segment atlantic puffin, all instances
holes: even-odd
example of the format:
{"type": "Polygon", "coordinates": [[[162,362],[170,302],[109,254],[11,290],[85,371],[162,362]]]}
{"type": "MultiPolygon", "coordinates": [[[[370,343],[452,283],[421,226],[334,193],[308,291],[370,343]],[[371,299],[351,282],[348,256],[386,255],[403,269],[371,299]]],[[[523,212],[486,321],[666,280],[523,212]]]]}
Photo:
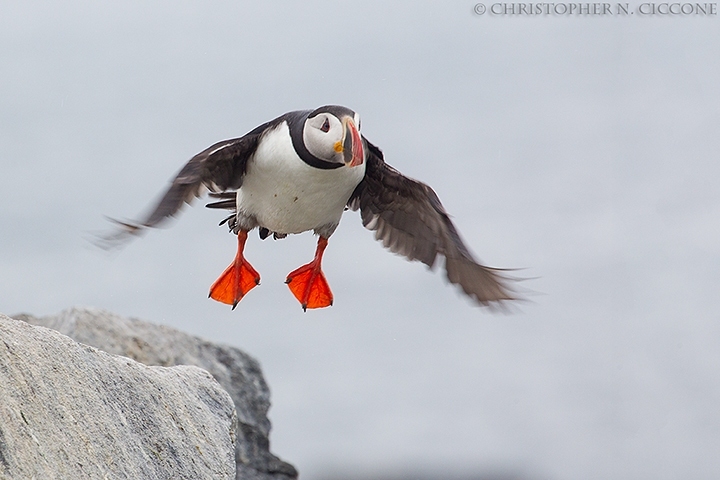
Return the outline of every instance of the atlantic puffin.
{"type": "Polygon", "coordinates": [[[192,157],[180,171],[159,201],[142,221],[134,222],[115,221],[120,228],[102,239],[105,246],[117,244],[176,215],[182,206],[208,191],[217,200],[206,207],[232,210],[232,214],[223,221],[237,237],[238,247],[234,260],[210,287],[209,297],[235,308],[240,300],[260,282],[260,275],[245,258],[244,249],[249,231],[257,228],[262,240],[271,235],[276,239],[312,230],[318,237],[314,260],[288,274],[285,282],[304,310],[327,307],[333,304],[333,295],[321,267],[323,254],[345,210],[360,211],[362,222],[386,248],[411,260],[417,260],[432,268],[439,254],[445,258],[445,269],[449,282],[459,285],[466,294],[483,306],[500,307],[518,297],[503,269],[484,266],[475,259],[461,239],[457,230],[433,189],[424,183],[405,176],[385,162],[381,150],[360,134],[360,116],[351,109],[336,105],[326,105],[313,110],[292,111],[259,126],[241,137],[218,142],[192,157]]]}

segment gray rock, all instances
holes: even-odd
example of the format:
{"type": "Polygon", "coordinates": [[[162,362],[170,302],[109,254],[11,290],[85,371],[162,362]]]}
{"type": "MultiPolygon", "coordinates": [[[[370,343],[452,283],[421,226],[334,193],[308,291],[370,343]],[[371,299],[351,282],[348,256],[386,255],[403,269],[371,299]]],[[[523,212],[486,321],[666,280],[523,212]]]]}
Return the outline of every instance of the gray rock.
{"type": "Polygon", "coordinates": [[[237,348],[212,343],[169,327],[152,324],[140,320],[122,317],[102,310],[86,308],[71,308],[56,315],[39,318],[24,314],[13,316],[29,323],[55,329],[79,342],[93,346],[110,353],[126,356],[147,365],[171,366],[176,365],[195,365],[209,371],[231,396],[235,405],[238,419],[236,451],[237,479],[250,480],[287,480],[297,478],[297,471],[293,466],[279,459],[269,452],[269,440],[270,424],[267,415],[270,405],[269,390],[257,361],[237,348]]]}
{"type": "Polygon", "coordinates": [[[234,438],[236,419],[231,398],[207,372],[194,366],[152,367],[81,344],[53,330],[36,327],[0,314],[0,478],[5,479],[231,479],[235,477],[234,438]]]}

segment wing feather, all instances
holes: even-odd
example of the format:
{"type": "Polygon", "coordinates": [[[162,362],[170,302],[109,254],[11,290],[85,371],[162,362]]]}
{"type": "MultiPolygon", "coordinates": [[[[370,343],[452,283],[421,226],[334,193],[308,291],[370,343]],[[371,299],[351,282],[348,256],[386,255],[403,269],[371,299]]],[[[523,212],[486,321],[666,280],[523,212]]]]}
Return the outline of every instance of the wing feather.
{"type": "Polygon", "coordinates": [[[444,256],[446,274],[449,281],[460,286],[465,293],[484,306],[502,306],[503,302],[519,299],[509,284],[513,280],[505,275],[502,270],[482,265],[472,255],[462,240],[457,230],[435,192],[427,185],[403,175],[385,162],[381,151],[365,139],[368,152],[365,177],[355,190],[348,203],[350,209],[359,210],[363,224],[366,228],[375,231],[375,236],[386,248],[411,260],[417,260],[433,268],[439,255],[444,256]]]}
{"type": "Polygon", "coordinates": [[[267,130],[280,124],[285,118],[280,117],[272,121],[262,125],[242,137],[223,141],[214,144],[191,158],[175,177],[167,189],[147,215],[142,220],[127,222],[113,220],[119,227],[116,231],[99,238],[96,243],[104,248],[119,246],[133,236],[138,235],[148,228],[159,226],[169,218],[177,215],[184,204],[190,203],[207,192],[221,192],[240,189],[248,161],[256,150],[261,137],[267,130]]]}

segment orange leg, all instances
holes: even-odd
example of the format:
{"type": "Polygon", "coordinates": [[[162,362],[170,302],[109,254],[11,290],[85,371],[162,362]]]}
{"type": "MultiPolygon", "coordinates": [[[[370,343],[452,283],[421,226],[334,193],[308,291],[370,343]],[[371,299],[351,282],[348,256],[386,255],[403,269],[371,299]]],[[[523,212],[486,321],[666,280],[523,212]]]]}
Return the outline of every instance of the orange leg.
{"type": "Polygon", "coordinates": [[[323,254],[328,242],[327,238],[321,236],[318,241],[315,256],[312,262],[302,266],[287,275],[286,283],[296,298],[301,304],[304,311],[308,309],[328,307],[332,305],[333,301],[332,293],[321,269],[321,263],[323,254]]]}
{"type": "Polygon", "coordinates": [[[213,284],[210,289],[209,297],[219,302],[231,305],[234,309],[243,296],[260,283],[260,276],[258,273],[243,256],[244,247],[247,239],[247,231],[241,230],[238,234],[238,248],[236,256],[233,262],[221,275],[213,284]]]}

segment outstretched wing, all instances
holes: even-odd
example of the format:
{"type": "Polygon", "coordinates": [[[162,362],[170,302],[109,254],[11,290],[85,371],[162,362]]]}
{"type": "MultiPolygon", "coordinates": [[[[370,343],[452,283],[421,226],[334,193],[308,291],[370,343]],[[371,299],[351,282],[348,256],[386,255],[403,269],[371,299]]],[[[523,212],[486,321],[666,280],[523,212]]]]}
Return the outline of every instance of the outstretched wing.
{"type": "Polygon", "coordinates": [[[404,176],[385,162],[381,151],[365,139],[367,154],[366,175],[352,195],[348,203],[349,209],[360,210],[363,226],[375,232],[376,239],[380,240],[386,248],[411,260],[418,260],[432,268],[439,254],[445,257],[445,267],[448,280],[460,286],[464,292],[485,306],[500,306],[502,302],[519,299],[509,285],[511,279],[503,274],[502,270],[481,265],[475,260],[462,240],[435,192],[428,185],[404,176]]]}
{"type": "Polygon", "coordinates": [[[193,157],[180,171],[157,203],[141,221],[129,222],[113,220],[119,228],[115,231],[98,239],[98,243],[101,247],[108,248],[122,244],[134,235],[138,235],[147,228],[159,226],[167,219],[176,215],[184,204],[190,204],[194,198],[202,196],[206,191],[219,192],[238,189],[241,185],[249,159],[255,151],[264,132],[280,123],[284,117],[279,118],[262,125],[242,137],[218,142],[193,157]]]}

